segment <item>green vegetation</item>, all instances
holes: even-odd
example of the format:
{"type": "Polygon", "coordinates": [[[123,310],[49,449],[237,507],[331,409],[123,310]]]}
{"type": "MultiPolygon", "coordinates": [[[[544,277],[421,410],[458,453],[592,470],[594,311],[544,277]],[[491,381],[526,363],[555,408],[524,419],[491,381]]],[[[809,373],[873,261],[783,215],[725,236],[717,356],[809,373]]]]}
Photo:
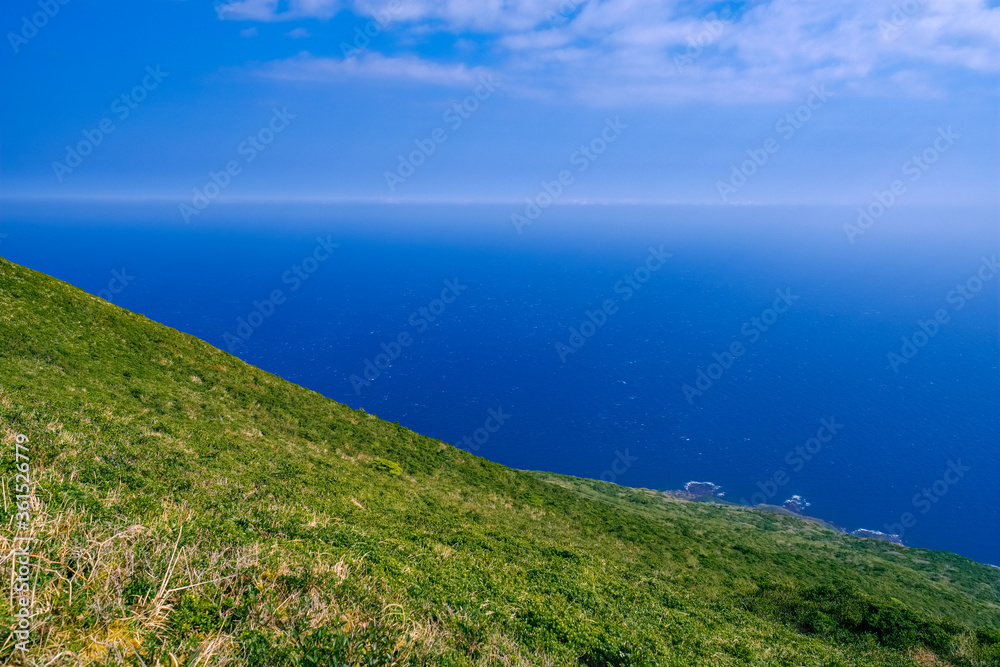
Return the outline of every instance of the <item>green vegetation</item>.
{"type": "Polygon", "coordinates": [[[372,464],[375,469],[385,472],[398,477],[402,475],[402,468],[397,462],[378,457],[373,459],[372,464]]]}
{"type": "MultiPolygon", "coordinates": [[[[1000,571],[949,553],[918,550],[839,534],[816,523],[747,508],[681,501],[658,492],[554,474],[512,470],[330,400],[246,364],[205,343],[0,258],[0,474],[4,481],[2,548],[7,568],[15,529],[13,440],[18,432],[28,436],[34,483],[32,569],[35,615],[26,663],[37,665],[344,665],[825,666],[1000,665],[1000,571]]],[[[16,610],[6,593],[0,597],[0,661],[21,663],[10,633],[16,610]]]]}

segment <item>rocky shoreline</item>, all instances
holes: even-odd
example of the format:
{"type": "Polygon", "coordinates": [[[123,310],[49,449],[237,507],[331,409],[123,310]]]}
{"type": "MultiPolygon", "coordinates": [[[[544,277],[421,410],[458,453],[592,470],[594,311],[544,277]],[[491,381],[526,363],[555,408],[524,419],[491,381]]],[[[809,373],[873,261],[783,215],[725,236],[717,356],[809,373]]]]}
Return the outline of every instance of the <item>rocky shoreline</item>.
{"type": "MultiPolygon", "coordinates": [[[[759,510],[793,516],[820,524],[838,532],[865,539],[873,539],[887,542],[901,546],[907,546],[902,542],[901,536],[863,528],[850,531],[838,525],[807,514],[803,511],[811,504],[801,496],[794,495],[779,505],[761,504],[749,506],[759,510]]],[[[680,499],[696,502],[712,502],[743,507],[748,506],[724,500],[725,493],[721,491],[722,487],[711,482],[691,481],[684,485],[683,489],[661,491],[665,495],[680,499]]]]}

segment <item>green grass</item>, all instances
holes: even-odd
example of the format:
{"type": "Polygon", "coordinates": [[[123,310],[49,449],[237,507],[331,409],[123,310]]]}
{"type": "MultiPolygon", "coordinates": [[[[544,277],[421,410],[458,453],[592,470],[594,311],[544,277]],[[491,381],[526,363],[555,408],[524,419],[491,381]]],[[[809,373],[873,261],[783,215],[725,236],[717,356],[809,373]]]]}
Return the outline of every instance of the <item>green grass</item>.
{"type": "Polygon", "coordinates": [[[4,480],[4,554],[9,554],[14,528],[14,435],[29,436],[34,490],[32,580],[36,589],[31,649],[23,657],[9,636],[15,610],[7,594],[0,602],[0,660],[17,664],[248,665],[528,665],[825,666],[1000,665],[1000,571],[957,556],[846,536],[812,522],[735,506],[685,502],[658,492],[554,474],[513,470],[352,409],[255,368],[211,346],[0,258],[0,473],[4,480]]]}

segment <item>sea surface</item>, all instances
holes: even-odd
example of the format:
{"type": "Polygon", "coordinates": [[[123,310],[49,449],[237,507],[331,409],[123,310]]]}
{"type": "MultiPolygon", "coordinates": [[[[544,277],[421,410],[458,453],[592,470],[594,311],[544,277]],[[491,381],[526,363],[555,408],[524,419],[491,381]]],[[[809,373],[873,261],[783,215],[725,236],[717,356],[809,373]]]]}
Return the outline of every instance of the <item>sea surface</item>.
{"type": "Polygon", "coordinates": [[[807,513],[843,526],[902,533],[907,545],[953,551],[983,562],[1000,564],[1000,373],[997,210],[928,207],[891,209],[850,239],[843,225],[857,222],[858,211],[847,207],[551,207],[518,231],[510,218],[524,206],[214,204],[185,225],[174,202],[6,202],[0,214],[0,255],[61,279],[230,351],[246,361],[334,399],[515,468],[546,470],[648,488],[676,489],[693,480],[716,483],[727,501],[781,503],[796,494],[808,501],[807,513]]]}

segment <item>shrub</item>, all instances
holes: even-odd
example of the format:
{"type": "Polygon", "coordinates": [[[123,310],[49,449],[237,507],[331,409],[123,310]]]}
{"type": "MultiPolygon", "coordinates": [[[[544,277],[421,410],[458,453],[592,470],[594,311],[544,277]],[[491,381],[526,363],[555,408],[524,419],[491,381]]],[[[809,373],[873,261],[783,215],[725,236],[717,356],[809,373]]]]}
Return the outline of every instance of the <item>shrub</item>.
{"type": "Polygon", "coordinates": [[[371,465],[377,470],[388,473],[397,477],[402,475],[402,469],[399,464],[391,460],[383,458],[374,458],[371,465]]]}

